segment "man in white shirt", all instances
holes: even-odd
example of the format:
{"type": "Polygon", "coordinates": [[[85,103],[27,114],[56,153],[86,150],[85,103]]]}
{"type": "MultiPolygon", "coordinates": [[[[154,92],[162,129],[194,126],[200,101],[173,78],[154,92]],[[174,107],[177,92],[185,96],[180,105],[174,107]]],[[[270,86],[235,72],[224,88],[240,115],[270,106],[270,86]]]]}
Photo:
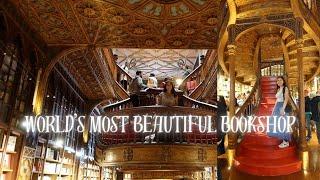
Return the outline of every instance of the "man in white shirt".
{"type": "Polygon", "coordinates": [[[158,82],[155,76],[155,74],[151,73],[148,79],[147,86],[149,88],[157,88],[158,86],[158,82]]]}

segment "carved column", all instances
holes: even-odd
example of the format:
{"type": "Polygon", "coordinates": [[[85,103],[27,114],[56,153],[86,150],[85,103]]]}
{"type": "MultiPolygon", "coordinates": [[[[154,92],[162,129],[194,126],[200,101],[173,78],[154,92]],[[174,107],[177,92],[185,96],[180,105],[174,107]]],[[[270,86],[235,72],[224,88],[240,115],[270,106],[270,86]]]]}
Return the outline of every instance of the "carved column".
{"type": "Polygon", "coordinates": [[[304,89],[304,76],[303,57],[303,51],[302,49],[304,45],[303,40],[303,23],[302,19],[298,18],[296,20],[296,35],[297,55],[298,77],[298,84],[299,104],[299,129],[300,149],[303,151],[305,151],[307,147],[306,136],[306,131],[305,112],[305,108],[304,89]]]}
{"type": "MultiPolygon", "coordinates": [[[[235,116],[235,106],[236,102],[235,95],[235,56],[236,52],[235,39],[235,25],[233,24],[228,27],[229,39],[227,47],[228,53],[229,72],[230,86],[229,113],[229,117],[231,118],[235,116]]],[[[236,141],[237,140],[236,135],[235,133],[229,133],[228,136],[228,149],[235,149],[236,141]]]]}

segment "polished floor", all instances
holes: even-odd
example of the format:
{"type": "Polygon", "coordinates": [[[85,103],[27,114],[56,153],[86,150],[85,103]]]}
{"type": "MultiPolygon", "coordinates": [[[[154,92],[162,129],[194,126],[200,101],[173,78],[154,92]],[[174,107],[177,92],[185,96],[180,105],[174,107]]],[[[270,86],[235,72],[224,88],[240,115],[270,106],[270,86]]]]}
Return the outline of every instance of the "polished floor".
{"type": "Polygon", "coordinates": [[[309,143],[308,142],[308,147],[309,157],[308,161],[309,166],[308,170],[292,174],[285,176],[270,177],[264,176],[255,176],[247,174],[240,172],[233,168],[228,168],[227,159],[226,155],[222,155],[218,157],[218,164],[219,168],[221,171],[221,175],[219,179],[226,180],[320,180],[320,146],[318,143],[315,132],[314,134],[313,132],[313,137],[309,143]]]}

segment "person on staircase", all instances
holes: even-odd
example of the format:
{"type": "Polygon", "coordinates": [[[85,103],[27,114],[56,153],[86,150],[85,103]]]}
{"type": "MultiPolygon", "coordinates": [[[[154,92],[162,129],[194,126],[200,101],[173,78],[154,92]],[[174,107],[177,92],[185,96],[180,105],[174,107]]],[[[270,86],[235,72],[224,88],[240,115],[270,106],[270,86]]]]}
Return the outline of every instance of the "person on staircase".
{"type": "Polygon", "coordinates": [[[315,97],[312,98],[311,103],[312,119],[315,122],[316,126],[316,130],[318,142],[319,145],[320,143],[320,90],[318,90],[315,97]]]}
{"type": "Polygon", "coordinates": [[[136,76],[132,81],[129,86],[129,88],[130,98],[132,102],[134,107],[136,107],[140,105],[140,99],[139,97],[141,90],[145,89],[147,87],[143,82],[142,76],[142,72],[141,71],[137,71],[136,74],[136,76]]]}
{"type": "Polygon", "coordinates": [[[311,132],[311,119],[312,115],[311,110],[311,98],[309,96],[309,92],[306,88],[304,91],[305,101],[305,115],[307,130],[307,135],[306,140],[308,141],[310,140],[312,135],[311,132]]]}
{"type": "MultiPolygon", "coordinates": [[[[277,79],[277,84],[276,103],[272,112],[272,116],[276,116],[280,121],[280,127],[277,127],[277,129],[284,129],[284,126],[287,130],[287,125],[285,120],[278,117],[285,116],[286,116],[286,107],[288,103],[289,99],[289,90],[287,86],[286,82],[283,76],[279,76],[277,79]]],[[[285,148],[289,146],[289,141],[291,141],[291,134],[287,132],[281,132],[273,131],[274,126],[273,125],[277,122],[272,122],[274,118],[271,118],[270,126],[270,130],[268,134],[268,136],[278,138],[282,140],[281,144],[278,145],[279,148],[285,148]]]]}

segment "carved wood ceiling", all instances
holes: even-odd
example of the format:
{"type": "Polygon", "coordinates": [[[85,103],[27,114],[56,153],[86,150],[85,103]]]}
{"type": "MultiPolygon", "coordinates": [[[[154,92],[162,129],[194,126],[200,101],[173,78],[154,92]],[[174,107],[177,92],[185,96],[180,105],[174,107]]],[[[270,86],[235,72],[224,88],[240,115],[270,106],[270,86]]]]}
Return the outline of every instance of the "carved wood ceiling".
{"type": "Polygon", "coordinates": [[[237,18],[246,18],[256,16],[264,16],[270,14],[280,14],[292,12],[291,7],[290,0],[234,0],[236,4],[237,8],[237,18]]]}
{"type": "Polygon", "coordinates": [[[190,70],[192,70],[196,62],[196,59],[201,55],[206,55],[207,50],[203,50],[169,49],[126,49],[116,48],[118,49],[113,49],[113,53],[118,55],[117,63],[121,66],[119,67],[124,67],[126,61],[130,66],[129,73],[134,78],[136,70],[142,70],[145,75],[149,76],[150,73],[154,73],[158,79],[163,79],[167,77],[183,78],[183,76],[186,71],[183,65],[186,65],[190,67],[190,70]]]}
{"type": "Polygon", "coordinates": [[[99,54],[98,50],[94,49],[83,49],[68,54],[61,58],[60,64],[68,71],[70,75],[75,81],[77,85],[81,90],[86,97],[91,100],[98,100],[112,98],[114,97],[114,93],[110,86],[110,80],[106,70],[107,68],[103,62],[104,61],[99,54]]]}
{"type": "Polygon", "coordinates": [[[9,0],[13,2],[24,18],[27,23],[32,27],[34,31],[40,35],[48,45],[68,45],[93,44],[99,47],[136,48],[179,48],[206,49],[215,47],[217,39],[217,31],[220,1],[221,0],[117,0],[9,0]]]}

